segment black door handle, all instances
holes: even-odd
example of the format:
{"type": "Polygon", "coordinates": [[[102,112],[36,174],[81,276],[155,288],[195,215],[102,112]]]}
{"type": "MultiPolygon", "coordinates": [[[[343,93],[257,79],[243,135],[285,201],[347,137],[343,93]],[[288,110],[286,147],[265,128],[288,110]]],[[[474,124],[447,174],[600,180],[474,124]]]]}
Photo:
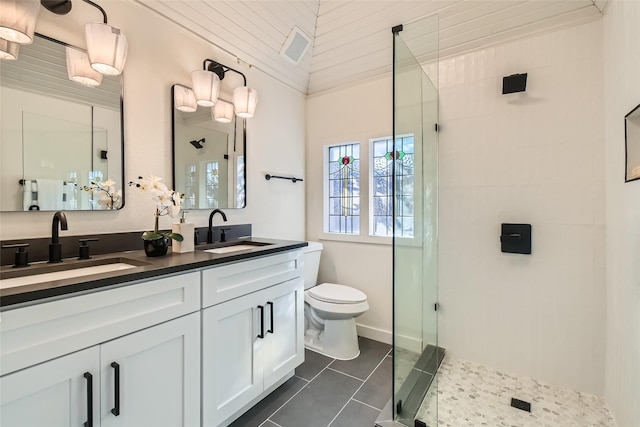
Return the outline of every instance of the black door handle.
{"type": "Polygon", "coordinates": [[[87,421],[83,425],[86,427],[93,427],[93,377],[91,373],[85,372],[83,376],[87,381],[87,421]]]}
{"type": "Polygon", "coordinates": [[[270,307],[270,329],[266,331],[268,332],[266,333],[274,333],[274,306],[273,302],[267,302],[267,306],[268,304],[270,307]]]}
{"type": "Polygon", "coordinates": [[[264,326],[264,308],[262,305],[258,305],[258,309],[260,310],[260,334],[258,334],[258,338],[264,339],[265,335],[264,326]]]}
{"type": "Polygon", "coordinates": [[[111,413],[115,416],[119,416],[120,412],[120,365],[116,362],[112,362],[110,367],[114,368],[114,408],[111,409],[111,413]]]}

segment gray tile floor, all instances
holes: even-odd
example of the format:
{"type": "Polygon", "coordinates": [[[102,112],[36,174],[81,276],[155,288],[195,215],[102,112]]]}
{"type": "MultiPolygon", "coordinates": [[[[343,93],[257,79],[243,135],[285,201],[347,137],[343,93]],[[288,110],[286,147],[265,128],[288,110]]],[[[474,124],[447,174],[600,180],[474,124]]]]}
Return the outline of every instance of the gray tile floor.
{"type": "Polygon", "coordinates": [[[305,362],[297,368],[293,377],[233,423],[232,427],[372,427],[382,408],[391,397],[392,387],[392,367],[391,346],[386,344],[360,337],[359,340],[361,353],[359,357],[350,361],[336,360],[305,349],[305,362]]]}

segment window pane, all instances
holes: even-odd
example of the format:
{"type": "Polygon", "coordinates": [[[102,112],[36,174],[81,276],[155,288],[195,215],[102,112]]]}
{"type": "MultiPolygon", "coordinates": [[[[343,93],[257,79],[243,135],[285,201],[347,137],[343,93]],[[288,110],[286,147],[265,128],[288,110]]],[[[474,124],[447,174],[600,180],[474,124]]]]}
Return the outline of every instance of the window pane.
{"type": "Polygon", "coordinates": [[[328,146],[328,162],[325,166],[328,173],[328,199],[324,201],[328,206],[329,217],[327,220],[328,232],[339,233],[359,233],[360,196],[359,169],[359,143],[328,146]]]}
{"type": "Polygon", "coordinates": [[[371,163],[373,170],[373,181],[371,185],[373,220],[371,226],[371,234],[381,236],[391,236],[393,232],[393,208],[395,202],[396,212],[396,232],[398,236],[413,237],[414,193],[415,186],[414,169],[414,140],[413,135],[396,139],[395,150],[393,138],[389,138],[372,141],[373,146],[371,163]],[[395,162],[395,183],[393,177],[393,162],[395,162]]]}

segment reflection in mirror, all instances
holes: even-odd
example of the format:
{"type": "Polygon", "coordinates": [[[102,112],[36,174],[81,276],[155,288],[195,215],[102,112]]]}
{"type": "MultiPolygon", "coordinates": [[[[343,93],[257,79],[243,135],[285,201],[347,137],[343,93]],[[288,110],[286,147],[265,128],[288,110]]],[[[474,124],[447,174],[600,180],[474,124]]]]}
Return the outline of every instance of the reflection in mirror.
{"type": "Polygon", "coordinates": [[[638,105],[630,112],[625,117],[625,133],[626,155],[626,168],[625,181],[627,182],[640,179],[640,105],[638,105]]]}
{"type": "Polygon", "coordinates": [[[112,186],[101,186],[116,194],[122,191],[124,181],[121,76],[104,76],[99,87],[87,87],[68,79],[65,43],[37,34],[32,44],[22,46],[17,60],[0,60],[0,161],[1,211],[56,210],[95,210],[116,209],[122,207],[123,199],[114,194],[115,203],[105,203],[106,191],[87,191],[83,188],[107,183],[109,179],[116,183],[112,186]]]}
{"type": "Polygon", "coordinates": [[[185,195],[183,209],[244,208],[246,203],[245,145],[244,119],[231,115],[229,123],[222,123],[213,119],[213,108],[198,106],[195,111],[187,112],[178,110],[176,102],[182,92],[190,89],[180,85],[173,85],[172,90],[173,108],[172,112],[173,122],[173,160],[174,188],[185,195]]]}

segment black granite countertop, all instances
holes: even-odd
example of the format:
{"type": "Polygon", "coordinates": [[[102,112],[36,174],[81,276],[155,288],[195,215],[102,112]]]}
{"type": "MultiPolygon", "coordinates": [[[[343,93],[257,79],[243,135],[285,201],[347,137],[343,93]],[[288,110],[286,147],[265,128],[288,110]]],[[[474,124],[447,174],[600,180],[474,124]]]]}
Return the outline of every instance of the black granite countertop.
{"type": "MultiPolygon", "coordinates": [[[[72,296],[76,293],[90,291],[110,286],[181,272],[235,262],[292,250],[307,246],[307,242],[257,238],[245,238],[236,241],[216,244],[198,245],[193,252],[179,254],[169,252],[166,256],[156,257],[147,257],[143,250],[120,252],[94,256],[89,260],[66,259],[60,264],[55,264],[56,268],[63,270],[95,265],[107,260],[135,265],[136,267],[84,276],[17,286],[0,289],[0,310],[7,310],[53,297],[72,296]],[[244,242],[264,245],[244,250],[222,254],[209,253],[203,250],[232,245],[237,242],[244,242]]],[[[0,280],[14,277],[25,271],[31,271],[37,275],[39,269],[51,268],[52,264],[40,262],[18,269],[8,266],[0,268],[0,280]]]]}

